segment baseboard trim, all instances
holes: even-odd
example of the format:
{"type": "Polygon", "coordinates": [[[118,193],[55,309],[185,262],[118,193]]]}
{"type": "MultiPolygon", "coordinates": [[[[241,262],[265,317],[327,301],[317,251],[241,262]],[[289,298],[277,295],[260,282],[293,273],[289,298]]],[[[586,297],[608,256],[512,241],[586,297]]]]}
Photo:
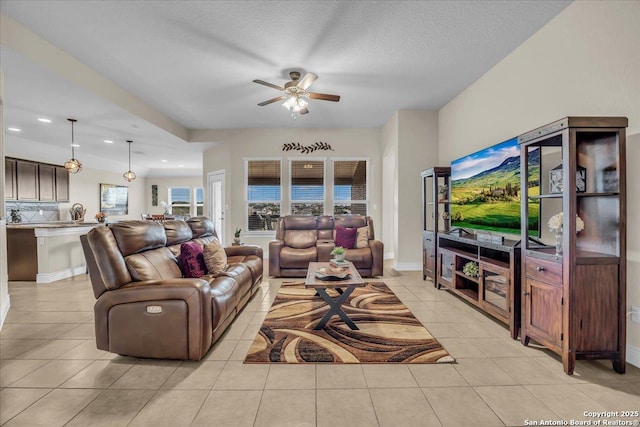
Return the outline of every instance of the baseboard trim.
{"type": "Polygon", "coordinates": [[[62,270],[50,273],[38,273],[36,277],[36,283],[49,283],[68,278],[78,275],[86,273],[86,265],[81,266],[62,270]]]}
{"type": "Polygon", "coordinates": [[[421,263],[416,263],[405,262],[401,263],[394,263],[394,269],[398,271],[422,271],[423,267],[421,263]]]}
{"type": "Polygon", "coordinates": [[[394,257],[394,252],[385,252],[383,256],[383,258],[386,260],[395,258],[394,257]]]}
{"type": "Polygon", "coordinates": [[[629,344],[627,344],[626,347],[626,362],[634,366],[639,367],[640,367],[640,348],[629,344]]]}
{"type": "Polygon", "coordinates": [[[2,330],[3,325],[6,318],[8,314],[10,306],[10,295],[6,295],[6,300],[3,301],[3,304],[0,310],[0,330],[2,330]]]}

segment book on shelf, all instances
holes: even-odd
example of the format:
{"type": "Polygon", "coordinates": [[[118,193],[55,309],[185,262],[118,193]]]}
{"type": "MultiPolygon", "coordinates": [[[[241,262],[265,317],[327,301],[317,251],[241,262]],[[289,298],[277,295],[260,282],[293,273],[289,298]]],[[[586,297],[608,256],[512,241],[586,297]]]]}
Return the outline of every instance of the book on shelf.
{"type": "Polygon", "coordinates": [[[330,261],[330,265],[336,267],[345,267],[350,265],[350,263],[349,262],[345,260],[341,261],[338,261],[334,259],[331,259],[330,261]]]}

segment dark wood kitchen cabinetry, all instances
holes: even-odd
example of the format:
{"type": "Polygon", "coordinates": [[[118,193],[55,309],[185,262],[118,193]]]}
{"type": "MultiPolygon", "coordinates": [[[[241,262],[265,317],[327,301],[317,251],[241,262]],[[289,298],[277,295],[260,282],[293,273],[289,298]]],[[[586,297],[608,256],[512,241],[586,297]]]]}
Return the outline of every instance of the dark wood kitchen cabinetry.
{"type": "Polygon", "coordinates": [[[16,175],[17,174],[16,167],[16,160],[12,159],[5,159],[5,174],[4,189],[5,199],[10,200],[14,200],[17,198],[16,175]]]}
{"type": "Polygon", "coordinates": [[[39,201],[56,201],[56,173],[55,166],[46,164],[39,164],[38,167],[39,196],[39,201]]]}
{"type": "Polygon", "coordinates": [[[62,166],[11,158],[5,158],[5,200],[31,201],[54,202],[69,202],[69,172],[62,166]]]}
{"type": "Polygon", "coordinates": [[[55,187],[56,191],[56,201],[61,202],[69,202],[69,173],[64,167],[60,166],[55,166],[55,173],[56,183],[55,187]]]}
{"type": "Polygon", "coordinates": [[[39,199],[38,163],[20,160],[16,160],[16,166],[17,176],[16,180],[17,192],[17,200],[26,201],[38,201],[39,199]]]}

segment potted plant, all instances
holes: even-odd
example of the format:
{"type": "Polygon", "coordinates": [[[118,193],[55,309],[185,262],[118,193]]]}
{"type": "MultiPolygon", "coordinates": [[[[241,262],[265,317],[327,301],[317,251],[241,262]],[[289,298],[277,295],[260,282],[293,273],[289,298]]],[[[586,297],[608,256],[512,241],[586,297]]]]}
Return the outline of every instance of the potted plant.
{"type": "Polygon", "coordinates": [[[468,276],[476,278],[479,276],[479,267],[478,263],[471,261],[466,263],[463,267],[463,273],[468,276]]]}
{"type": "Polygon", "coordinates": [[[240,242],[241,228],[236,228],[234,235],[234,243],[239,244],[240,244],[240,242]]]}
{"type": "Polygon", "coordinates": [[[336,247],[332,250],[331,255],[334,256],[336,261],[340,262],[344,261],[345,253],[346,251],[344,247],[339,246],[337,247],[336,247]]]}

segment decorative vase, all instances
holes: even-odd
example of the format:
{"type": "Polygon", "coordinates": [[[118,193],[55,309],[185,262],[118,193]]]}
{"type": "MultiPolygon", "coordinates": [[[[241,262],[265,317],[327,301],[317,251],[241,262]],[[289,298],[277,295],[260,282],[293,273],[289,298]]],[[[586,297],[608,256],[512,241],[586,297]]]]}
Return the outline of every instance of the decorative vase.
{"type": "Polygon", "coordinates": [[[345,259],[345,254],[336,254],[335,257],[336,261],[339,262],[343,262],[345,259]]]}
{"type": "Polygon", "coordinates": [[[562,229],[556,231],[556,237],[555,246],[556,254],[560,256],[563,252],[563,236],[562,229]]]}
{"type": "Polygon", "coordinates": [[[239,244],[240,244],[240,237],[234,237],[234,243],[239,244]]]}

